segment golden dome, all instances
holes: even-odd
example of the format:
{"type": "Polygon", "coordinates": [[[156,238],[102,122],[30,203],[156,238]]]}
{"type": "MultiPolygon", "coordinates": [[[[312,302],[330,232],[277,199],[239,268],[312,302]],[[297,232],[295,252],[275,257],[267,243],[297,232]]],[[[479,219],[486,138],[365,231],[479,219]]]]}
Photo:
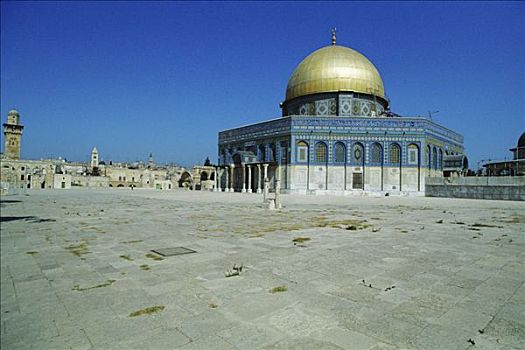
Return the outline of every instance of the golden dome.
{"type": "Polygon", "coordinates": [[[286,94],[286,100],[290,100],[297,97],[317,93],[345,91],[350,91],[368,94],[377,96],[386,100],[382,78],[373,64],[362,54],[352,49],[346,47],[335,45],[331,45],[317,50],[305,58],[295,69],[288,83],[286,94]]]}

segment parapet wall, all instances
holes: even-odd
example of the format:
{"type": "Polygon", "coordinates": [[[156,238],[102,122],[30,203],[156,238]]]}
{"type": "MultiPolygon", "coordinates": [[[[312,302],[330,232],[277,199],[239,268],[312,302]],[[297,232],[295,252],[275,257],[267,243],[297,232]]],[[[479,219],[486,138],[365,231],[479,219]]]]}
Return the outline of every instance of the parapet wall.
{"type": "Polygon", "coordinates": [[[477,199],[508,200],[514,200],[525,201],[525,177],[521,176],[515,177],[502,176],[500,177],[465,177],[453,178],[427,177],[425,180],[425,196],[430,197],[466,198],[477,199]]]}

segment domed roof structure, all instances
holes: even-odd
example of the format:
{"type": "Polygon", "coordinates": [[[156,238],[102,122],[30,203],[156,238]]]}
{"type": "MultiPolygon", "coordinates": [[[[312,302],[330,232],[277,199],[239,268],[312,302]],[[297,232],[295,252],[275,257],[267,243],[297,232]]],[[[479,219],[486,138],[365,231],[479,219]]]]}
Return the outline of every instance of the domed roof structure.
{"type": "Polygon", "coordinates": [[[8,111],[8,115],[19,115],[19,113],[16,109],[12,109],[8,111]]]}
{"type": "Polygon", "coordinates": [[[295,69],[288,83],[286,94],[286,101],[302,96],[319,93],[343,91],[363,93],[376,96],[386,100],[382,78],[374,65],[362,54],[350,48],[333,44],[334,45],[324,47],[315,51],[305,58],[295,69]]]}
{"type": "Polygon", "coordinates": [[[518,141],[518,145],[516,146],[521,147],[525,147],[525,132],[523,133],[522,133],[518,141]]]}

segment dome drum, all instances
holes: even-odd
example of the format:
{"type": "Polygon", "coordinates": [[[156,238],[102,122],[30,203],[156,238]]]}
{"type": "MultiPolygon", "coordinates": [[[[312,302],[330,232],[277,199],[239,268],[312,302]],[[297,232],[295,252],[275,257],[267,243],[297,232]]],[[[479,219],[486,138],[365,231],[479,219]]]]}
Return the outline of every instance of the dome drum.
{"type": "Polygon", "coordinates": [[[332,93],[321,93],[297,97],[292,100],[286,101],[282,104],[282,113],[283,117],[291,115],[349,116],[380,116],[385,110],[388,105],[388,101],[372,95],[358,93],[338,92],[332,93]]]}

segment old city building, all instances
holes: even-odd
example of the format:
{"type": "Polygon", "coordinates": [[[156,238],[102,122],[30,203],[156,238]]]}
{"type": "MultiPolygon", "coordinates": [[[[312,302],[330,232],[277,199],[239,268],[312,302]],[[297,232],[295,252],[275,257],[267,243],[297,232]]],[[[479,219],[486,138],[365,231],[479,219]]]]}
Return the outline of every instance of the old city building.
{"type": "Polygon", "coordinates": [[[5,152],[1,157],[0,178],[2,194],[17,192],[28,189],[41,189],[58,188],[67,189],[72,187],[123,188],[152,188],[162,190],[169,190],[181,187],[191,189],[212,190],[214,182],[214,167],[208,166],[197,166],[190,170],[174,165],[157,166],[151,153],[146,165],[142,162],[129,163],[113,163],[107,164],[101,160],[96,146],[92,150],[89,162],[68,162],[62,158],[37,160],[20,159],[22,127],[20,123],[20,116],[17,110],[11,110],[8,114],[7,123],[4,124],[5,146],[5,152]]]}

